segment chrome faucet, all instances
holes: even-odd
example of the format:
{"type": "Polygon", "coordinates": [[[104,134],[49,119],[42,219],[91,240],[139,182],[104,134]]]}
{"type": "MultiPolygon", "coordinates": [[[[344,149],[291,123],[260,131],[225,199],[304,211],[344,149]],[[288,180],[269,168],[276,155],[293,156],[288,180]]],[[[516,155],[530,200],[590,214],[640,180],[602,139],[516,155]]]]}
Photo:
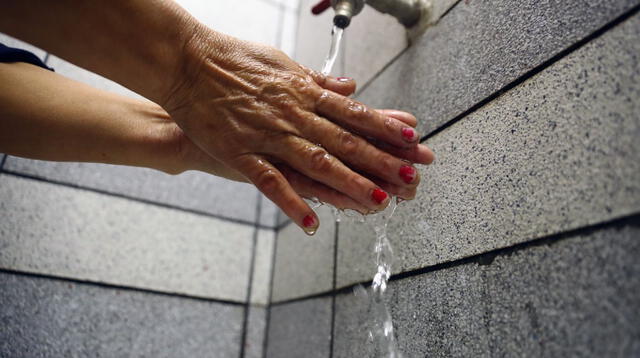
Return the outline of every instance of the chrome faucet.
{"type": "Polygon", "coordinates": [[[349,26],[352,17],[360,13],[366,4],[380,12],[388,14],[396,18],[402,25],[411,30],[428,25],[430,8],[430,2],[426,0],[329,0],[323,0],[313,7],[312,12],[315,14],[320,14],[331,6],[336,11],[333,19],[334,25],[341,28],[345,28],[349,26]]]}

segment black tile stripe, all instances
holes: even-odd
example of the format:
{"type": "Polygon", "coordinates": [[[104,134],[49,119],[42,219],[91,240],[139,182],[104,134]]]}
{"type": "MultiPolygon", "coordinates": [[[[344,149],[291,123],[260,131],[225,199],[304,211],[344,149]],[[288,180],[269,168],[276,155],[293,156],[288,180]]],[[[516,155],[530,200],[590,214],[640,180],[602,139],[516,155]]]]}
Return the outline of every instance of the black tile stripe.
{"type": "MultiPolygon", "coordinates": [[[[255,263],[257,242],[260,228],[257,220],[254,226],[250,263],[249,268],[249,273],[247,285],[246,303],[244,311],[242,333],[240,351],[240,358],[245,358],[245,351],[248,327],[249,312],[251,308],[252,289],[255,263]]],[[[262,199],[262,195],[259,191],[257,194],[256,207],[256,217],[258,221],[261,213],[262,199]]]]}
{"type": "Polygon", "coordinates": [[[2,167],[3,168],[5,163],[8,156],[9,155],[3,154],[3,156],[0,162],[0,172],[2,171],[2,167]]]}
{"type": "Polygon", "coordinates": [[[474,112],[478,110],[498,97],[526,81],[582,47],[601,36],[611,29],[637,14],[640,9],[640,4],[629,10],[624,14],[614,19],[592,33],[568,47],[562,50],[555,55],[528,71],[518,78],[501,88],[463,112],[433,130],[421,139],[422,142],[436,135],[457,122],[474,112]]]}
{"type": "MultiPolygon", "coordinates": [[[[577,236],[587,235],[601,230],[629,226],[635,226],[640,227],[640,211],[630,215],[567,231],[560,233],[552,234],[513,245],[509,247],[501,248],[472,256],[404,272],[392,275],[389,281],[396,281],[411,277],[422,275],[428,273],[451,268],[471,263],[476,263],[480,265],[490,265],[497,256],[508,256],[526,249],[541,246],[548,246],[556,244],[567,239],[575,238],[577,236]]],[[[356,286],[361,285],[366,288],[371,286],[371,281],[363,281],[345,287],[311,295],[281,301],[270,304],[273,306],[285,305],[290,303],[334,295],[344,294],[352,292],[356,286]]]]}
{"type": "Polygon", "coordinates": [[[0,273],[28,277],[67,282],[84,285],[96,286],[110,289],[144,293],[164,296],[195,300],[237,306],[244,306],[246,303],[234,301],[200,296],[179,293],[160,291],[152,289],[131,287],[108,283],[63,277],[52,275],[26,272],[3,268],[0,268],[0,273]]]}

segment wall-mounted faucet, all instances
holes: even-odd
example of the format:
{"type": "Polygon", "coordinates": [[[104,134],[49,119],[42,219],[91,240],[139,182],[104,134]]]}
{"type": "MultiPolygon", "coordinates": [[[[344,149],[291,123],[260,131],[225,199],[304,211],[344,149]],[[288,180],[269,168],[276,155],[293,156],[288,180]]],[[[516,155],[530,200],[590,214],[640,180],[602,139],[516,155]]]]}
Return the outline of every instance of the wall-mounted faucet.
{"type": "Polygon", "coordinates": [[[323,0],[312,8],[312,12],[317,15],[332,7],[336,11],[333,20],[335,25],[341,28],[346,28],[350,23],[352,17],[360,13],[366,4],[382,13],[388,14],[396,18],[398,21],[412,32],[417,28],[422,28],[428,26],[430,15],[430,1],[426,0],[327,0],[323,0]]]}

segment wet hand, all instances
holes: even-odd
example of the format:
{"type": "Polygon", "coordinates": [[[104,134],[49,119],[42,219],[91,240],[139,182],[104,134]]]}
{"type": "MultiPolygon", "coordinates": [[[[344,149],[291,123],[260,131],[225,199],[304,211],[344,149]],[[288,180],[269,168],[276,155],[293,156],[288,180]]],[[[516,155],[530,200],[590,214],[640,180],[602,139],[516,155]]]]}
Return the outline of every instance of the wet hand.
{"type": "Polygon", "coordinates": [[[390,201],[389,193],[412,199],[419,181],[416,169],[408,162],[430,163],[434,156],[426,147],[418,145],[419,135],[415,129],[415,118],[405,113],[373,110],[345,96],[355,89],[353,81],[330,78],[305,69],[276,49],[235,39],[203,28],[185,46],[182,64],[175,82],[161,104],[192,141],[205,153],[251,182],[309,234],[316,231],[319,219],[298,193],[363,211],[382,210],[390,201]]]}

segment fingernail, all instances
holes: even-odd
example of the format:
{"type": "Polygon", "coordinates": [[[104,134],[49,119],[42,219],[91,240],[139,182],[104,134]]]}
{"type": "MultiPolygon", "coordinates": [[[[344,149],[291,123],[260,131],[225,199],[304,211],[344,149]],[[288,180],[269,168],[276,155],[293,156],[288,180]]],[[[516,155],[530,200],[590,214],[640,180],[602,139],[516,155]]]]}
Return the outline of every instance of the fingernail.
{"type": "Polygon", "coordinates": [[[388,197],[387,193],[382,190],[378,188],[377,188],[373,190],[371,196],[374,201],[378,204],[382,204],[386,199],[388,197]]]}
{"type": "Polygon", "coordinates": [[[413,182],[415,180],[416,176],[416,169],[410,166],[404,165],[400,167],[399,171],[399,175],[403,180],[405,183],[409,184],[413,182]]]}
{"type": "Polygon", "coordinates": [[[308,215],[303,218],[302,222],[304,231],[309,235],[311,235],[315,234],[316,230],[317,230],[318,224],[316,217],[313,215],[308,215]]]}
{"type": "Polygon", "coordinates": [[[408,142],[413,142],[417,139],[417,135],[415,130],[414,129],[409,127],[406,127],[401,130],[401,133],[404,139],[408,142]]]}
{"type": "Polygon", "coordinates": [[[340,82],[348,82],[352,80],[352,78],[346,77],[337,77],[336,80],[340,82]]]}

